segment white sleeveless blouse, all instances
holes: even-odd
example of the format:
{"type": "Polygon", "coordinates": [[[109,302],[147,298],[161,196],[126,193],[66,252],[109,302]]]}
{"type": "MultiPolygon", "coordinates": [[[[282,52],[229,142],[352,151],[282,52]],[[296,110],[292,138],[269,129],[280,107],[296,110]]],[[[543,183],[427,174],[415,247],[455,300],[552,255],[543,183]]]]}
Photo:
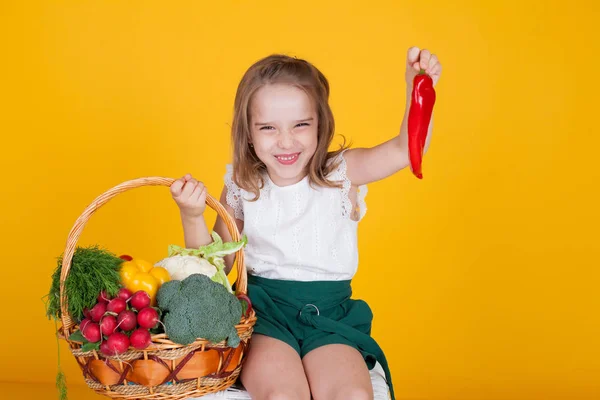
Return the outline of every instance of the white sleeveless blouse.
{"type": "Polygon", "coordinates": [[[227,204],[233,208],[236,218],[244,221],[243,234],[247,234],[248,242],[245,252],[246,263],[249,274],[266,278],[301,281],[336,280],[348,280],[353,278],[358,267],[357,226],[366,213],[365,197],[367,192],[367,186],[359,187],[357,202],[359,217],[357,222],[350,218],[353,213],[352,204],[349,197],[351,183],[346,174],[346,163],[342,152],[338,168],[329,175],[329,179],[343,183],[343,188],[310,187],[308,177],[295,184],[282,187],[275,185],[265,172],[265,185],[260,193],[260,197],[256,202],[247,201],[255,196],[238,187],[232,180],[232,164],[227,165],[227,171],[224,178],[227,189],[227,204]]]}

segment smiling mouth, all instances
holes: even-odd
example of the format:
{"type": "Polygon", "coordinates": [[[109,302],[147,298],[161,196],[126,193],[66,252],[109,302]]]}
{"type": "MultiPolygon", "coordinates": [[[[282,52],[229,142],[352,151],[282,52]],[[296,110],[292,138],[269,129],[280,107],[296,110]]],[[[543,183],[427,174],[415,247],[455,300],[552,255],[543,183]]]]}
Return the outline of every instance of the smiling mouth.
{"type": "Polygon", "coordinates": [[[298,160],[300,153],[294,153],[292,154],[286,154],[276,155],[275,157],[279,162],[280,163],[285,165],[289,165],[293,164],[298,160]]]}

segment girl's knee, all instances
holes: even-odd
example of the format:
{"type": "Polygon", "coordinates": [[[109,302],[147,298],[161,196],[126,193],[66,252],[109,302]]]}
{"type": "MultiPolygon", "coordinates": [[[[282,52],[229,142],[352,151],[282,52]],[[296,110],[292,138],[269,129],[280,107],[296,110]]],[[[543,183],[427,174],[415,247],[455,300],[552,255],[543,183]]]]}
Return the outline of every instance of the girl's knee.
{"type": "Polygon", "coordinates": [[[319,396],[320,395],[315,395],[314,400],[346,400],[350,399],[355,400],[373,400],[374,396],[372,388],[366,388],[358,386],[351,386],[342,389],[332,390],[331,392],[323,393],[319,396]]]}
{"type": "Polygon", "coordinates": [[[372,389],[373,388],[354,387],[348,390],[341,393],[334,398],[337,400],[347,399],[360,400],[374,400],[374,395],[372,389]]]}
{"type": "Polygon", "coordinates": [[[268,370],[264,366],[258,365],[251,365],[255,368],[249,368],[247,364],[242,370],[241,381],[253,400],[311,400],[310,389],[304,375],[291,373],[288,369],[283,373],[277,370],[268,370]]]}
{"type": "Polygon", "coordinates": [[[310,395],[309,391],[305,392],[292,391],[288,389],[281,388],[281,390],[279,389],[273,390],[265,394],[264,400],[310,400],[310,395]]]}
{"type": "Polygon", "coordinates": [[[284,382],[280,382],[277,384],[262,382],[262,384],[257,384],[251,389],[247,388],[248,391],[252,399],[261,400],[311,400],[310,390],[308,386],[298,385],[289,385],[284,382]]]}

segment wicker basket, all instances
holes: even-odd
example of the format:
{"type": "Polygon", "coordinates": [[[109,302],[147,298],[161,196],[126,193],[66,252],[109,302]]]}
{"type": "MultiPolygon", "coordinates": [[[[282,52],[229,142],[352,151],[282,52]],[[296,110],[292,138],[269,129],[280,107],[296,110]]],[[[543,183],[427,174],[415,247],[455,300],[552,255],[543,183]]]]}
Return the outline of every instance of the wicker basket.
{"type": "MultiPolygon", "coordinates": [[[[235,382],[240,373],[248,344],[256,319],[254,311],[250,306],[236,327],[241,341],[237,348],[227,347],[226,342],[214,343],[200,339],[186,346],[171,342],[166,334],[152,335],[152,345],[143,350],[137,350],[132,347],[125,353],[110,357],[94,350],[86,352],[81,351],[82,343],[69,340],[69,336],[79,327],[68,313],[67,300],[64,293],[64,283],[68,275],[77,242],[85,225],[93,213],[115,196],[128,190],[144,186],[170,186],[175,179],[162,177],[147,177],[124,182],[107,191],[98,197],[88,206],[70,231],[64,253],[60,281],[60,300],[62,325],[58,333],[60,338],[66,340],[82,371],[87,385],[99,394],[118,399],[184,399],[190,397],[197,397],[227,389],[235,382]]],[[[240,235],[234,220],[220,203],[213,196],[207,195],[207,205],[213,209],[223,218],[234,241],[240,240],[240,235]]],[[[243,249],[236,253],[237,272],[236,295],[247,295],[247,277],[243,249]]]]}

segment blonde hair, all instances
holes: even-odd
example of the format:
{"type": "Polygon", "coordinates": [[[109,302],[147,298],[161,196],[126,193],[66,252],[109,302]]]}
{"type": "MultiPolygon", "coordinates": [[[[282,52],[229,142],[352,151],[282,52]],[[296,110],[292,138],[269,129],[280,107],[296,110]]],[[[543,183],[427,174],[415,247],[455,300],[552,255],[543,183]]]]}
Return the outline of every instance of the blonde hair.
{"type": "Polygon", "coordinates": [[[254,201],[260,197],[260,190],[264,185],[263,175],[266,171],[266,166],[258,157],[249,143],[251,138],[250,127],[250,105],[253,96],[263,85],[281,83],[290,84],[304,90],[316,108],[318,119],[318,137],[317,148],[308,165],[309,182],[313,185],[328,187],[340,187],[341,183],[333,182],[327,179],[328,174],[338,166],[328,161],[346,149],[345,140],[338,150],[332,151],[328,150],[334,136],[335,126],[334,118],[328,102],[330,91],[328,80],[315,66],[304,60],[280,54],[273,54],[256,62],[247,70],[238,86],[235,99],[233,120],[231,134],[233,149],[233,181],[241,188],[255,195],[254,201]]]}

